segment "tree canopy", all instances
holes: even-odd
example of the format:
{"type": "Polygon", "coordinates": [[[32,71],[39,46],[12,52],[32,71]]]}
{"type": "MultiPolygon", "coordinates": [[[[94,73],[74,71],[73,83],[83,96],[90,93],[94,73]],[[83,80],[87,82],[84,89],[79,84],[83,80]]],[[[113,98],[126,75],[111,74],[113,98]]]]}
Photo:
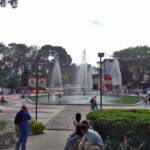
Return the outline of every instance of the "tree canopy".
{"type": "Polygon", "coordinates": [[[16,8],[18,5],[18,0],[0,0],[0,6],[2,7],[6,7],[8,3],[9,4],[10,4],[12,8],[16,8]]]}
{"type": "Polygon", "coordinates": [[[144,79],[144,75],[146,75],[150,76],[150,47],[144,46],[140,46],[136,47],[129,47],[129,48],[118,51],[115,51],[113,55],[118,58],[120,65],[122,75],[123,83],[124,84],[126,84],[130,82],[130,81],[134,82],[135,86],[136,84],[139,85],[144,79]]]}
{"type": "Polygon", "coordinates": [[[70,68],[70,70],[73,68],[71,64],[72,63],[72,59],[70,55],[68,54],[64,48],[56,46],[46,45],[42,46],[37,52],[37,48],[32,46],[28,46],[24,44],[21,44],[11,43],[7,46],[6,46],[2,43],[0,43],[0,68],[1,66],[0,75],[0,86],[13,87],[24,86],[28,86],[28,76],[30,73],[35,74],[36,68],[36,59],[38,58],[40,63],[42,63],[42,71],[41,69],[42,74],[45,74],[47,78],[50,78],[52,71],[54,67],[55,60],[56,60],[60,63],[61,71],[65,73],[67,75],[63,77],[66,79],[66,82],[71,81],[71,75],[62,70],[65,70],[69,68],[70,68]],[[50,55],[53,59],[49,62],[49,57],[50,55]]]}

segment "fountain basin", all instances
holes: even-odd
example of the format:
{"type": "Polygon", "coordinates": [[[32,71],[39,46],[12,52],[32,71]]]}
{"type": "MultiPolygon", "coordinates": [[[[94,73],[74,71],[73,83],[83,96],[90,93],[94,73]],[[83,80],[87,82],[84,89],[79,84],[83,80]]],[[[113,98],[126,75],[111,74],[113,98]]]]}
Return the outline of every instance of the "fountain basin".
{"type": "MultiPolygon", "coordinates": [[[[90,104],[90,101],[93,96],[94,98],[94,95],[85,95],[87,96],[83,95],[61,95],[61,97],[58,96],[60,95],[55,95],[55,99],[54,101],[53,96],[50,96],[50,101],[49,103],[52,104],[90,104]]],[[[105,95],[102,97],[103,103],[103,105],[108,104],[135,104],[143,101],[143,97],[134,96],[130,96],[124,95],[123,96],[117,95],[105,95]]],[[[42,95],[38,96],[38,103],[43,104],[41,103],[45,104],[48,103],[48,98],[48,96],[46,95],[42,95]]],[[[36,98],[35,96],[32,96],[28,97],[32,102],[35,102],[36,98]]],[[[100,102],[100,98],[98,94],[96,97],[96,98],[98,105],[100,102]]]]}

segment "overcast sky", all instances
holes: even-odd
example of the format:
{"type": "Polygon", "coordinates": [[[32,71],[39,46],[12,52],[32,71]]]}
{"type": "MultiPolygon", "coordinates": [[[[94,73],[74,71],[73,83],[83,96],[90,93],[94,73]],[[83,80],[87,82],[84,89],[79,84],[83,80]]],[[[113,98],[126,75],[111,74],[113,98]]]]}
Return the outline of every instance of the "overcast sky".
{"type": "Polygon", "coordinates": [[[98,60],[97,52],[105,52],[105,55],[112,55],[113,51],[120,50],[127,47],[143,45],[150,45],[150,10],[149,8],[150,4],[150,0],[19,0],[19,5],[17,9],[13,9],[9,6],[6,8],[0,8],[0,42],[7,44],[13,42],[20,43],[24,43],[28,45],[34,45],[41,46],[46,44],[50,44],[54,46],[60,46],[64,47],[71,56],[73,58],[73,62],[77,63],[81,63],[82,52],[85,48],[87,53],[87,62],[94,65],[98,60]]]}

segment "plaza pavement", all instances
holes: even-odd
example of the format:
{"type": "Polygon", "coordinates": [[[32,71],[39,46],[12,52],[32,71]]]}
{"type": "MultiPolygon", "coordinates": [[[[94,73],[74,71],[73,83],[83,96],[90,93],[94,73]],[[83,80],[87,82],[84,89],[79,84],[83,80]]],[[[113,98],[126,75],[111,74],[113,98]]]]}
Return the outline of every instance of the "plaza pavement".
{"type": "MultiPolygon", "coordinates": [[[[82,119],[86,119],[86,115],[90,110],[90,105],[38,105],[38,121],[40,121],[46,124],[46,129],[44,132],[44,134],[35,136],[30,136],[28,139],[27,146],[28,150],[63,150],[63,148],[67,138],[74,129],[73,125],[74,115],[79,111],[82,115],[82,119]]],[[[24,99],[20,99],[20,95],[16,95],[15,98],[12,94],[11,96],[5,96],[5,98],[8,102],[9,103],[4,106],[0,105],[0,110],[4,111],[0,114],[0,119],[3,119],[14,120],[15,115],[17,111],[19,111],[22,104],[25,103],[28,105],[29,111],[34,119],[35,117],[35,105],[30,103],[24,99]]],[[[103,109],[113,108],[114,109],[118,108],[122,109],[137,108],[143,108],[143,104],[136,106],[103,106],[103,109]]],[[[11,148],[7,150],[12,150],[15,148],[11,148]]]]}

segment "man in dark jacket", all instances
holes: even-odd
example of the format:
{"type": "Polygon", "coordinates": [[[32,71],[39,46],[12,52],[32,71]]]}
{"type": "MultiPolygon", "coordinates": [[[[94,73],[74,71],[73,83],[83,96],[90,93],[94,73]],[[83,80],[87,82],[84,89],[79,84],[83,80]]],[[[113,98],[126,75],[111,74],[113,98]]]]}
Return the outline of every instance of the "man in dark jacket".
{"type": "Polygon", "coordinates": [[[28,109],[26,105],[24,104],[23,103],[22,108],[16,115],[17,118],[18,116],[20,120],[19,129],[20,133],[19,134],[19,139],[16,145],[16,150],[20,150],[19,149],[21,145],[21,150],[26,150],[26,145],[28,134],[28,126],[29,128],[28,120],[32,119],[31,118],[31,116],[28,112],[28,109]]]}

